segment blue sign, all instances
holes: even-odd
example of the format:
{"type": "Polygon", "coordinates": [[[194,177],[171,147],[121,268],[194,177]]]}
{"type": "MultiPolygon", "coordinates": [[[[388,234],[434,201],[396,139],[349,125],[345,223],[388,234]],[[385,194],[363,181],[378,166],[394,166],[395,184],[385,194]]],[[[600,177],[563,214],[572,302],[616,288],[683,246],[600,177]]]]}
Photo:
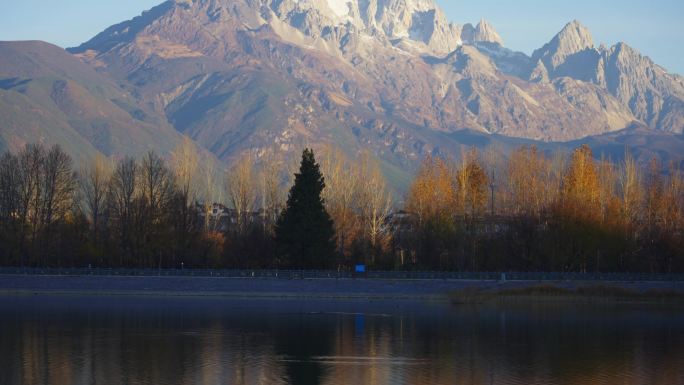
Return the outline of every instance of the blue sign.
{"type": "Polygon", "coordinates": [[[355,272],[358,273],[365,273],[366,271],[366,266],[362,264],[358,265],[356,265],[355,272]]]}

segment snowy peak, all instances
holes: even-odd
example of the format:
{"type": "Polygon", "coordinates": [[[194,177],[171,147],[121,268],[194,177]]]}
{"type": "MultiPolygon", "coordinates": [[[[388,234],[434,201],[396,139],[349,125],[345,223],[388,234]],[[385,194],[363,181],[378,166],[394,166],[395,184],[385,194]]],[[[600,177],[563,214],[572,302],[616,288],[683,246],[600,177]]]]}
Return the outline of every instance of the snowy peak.
{"type": "Polygon", "coordinates": [[[423,43],[432,50],[438,53],[447,53],[453,51],[460,43],[457,27],[449,23],[443,11],[431,0],[357,0],[363,8],[368,4],[368,9],[376,9],[375,16],[371,15],[368,29],[374,26],[380,29],[389,39],[407,39],[423,43]]]}
{"type": "Polygon", "coordinates": [[[333,11],[333,13],[339,17],[349,16],[351,12],[351,2],[347,0],[326,0],[329,9],[333,11]]]}
{"type": "Polygon", "coordinates": [[[446,15],[433,0],[170,0],[133,20],[114,27],[104,32],[97,40],[107,39],[110,43],[108,48],[133,38],[148,26],[152,28],[151,23],[165,15],[179,23],[188,21],[202,25],[200,33],[219,34],[229,30],[253,31],[267,25],[286,41],[307,46],[325,47],[326,52],[342,50],[345,41],[359,41],[366,45],[367,51],[374,51],[367,45],[371,42],[394,47],[411,53],[443,56],[454,51],[465,41],[471,44],[481,42],[504,43],[491,24],[483,20],[476,27],[468,26],[464,29],[448,20],[446,15]]]}

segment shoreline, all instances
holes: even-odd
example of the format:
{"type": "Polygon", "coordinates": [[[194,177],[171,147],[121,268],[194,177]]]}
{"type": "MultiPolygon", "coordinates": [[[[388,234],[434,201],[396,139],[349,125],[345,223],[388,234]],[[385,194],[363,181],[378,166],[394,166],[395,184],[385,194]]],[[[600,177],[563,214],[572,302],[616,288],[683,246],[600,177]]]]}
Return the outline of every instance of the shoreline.
{"type": "Polygon", "coordinates": [[[676,302],[684,302],[684,282],[678,281],[671,282],[565,281],[512,281],[472,280],[418,279],[368,279],[362,278],[294,279],[202,277],[182,277],[174,276],[152,277],[141,276],[21,275],[0,275],[0,296],[52,295],[57,296],[122,296],[175,297],[209,297],[235,299],[317,299],[340,300],[414,300],[449,302],[457,304],[478,303],[485,299],[490,303],[492,299],[501,301],[566,302],[570,299],[581,300],[624,301],[650,303],[661,303],[661,299],[647,294],[661,293],[676,302]],[[606,289],[593,294],[587,289],[599,287],[606,289]],[[459,293],[471,298],[461,301],[457,300],[459,293]],[[584,292],[584,295],[571,295],[576,291],[584,292]]]}
{"type": "Polygon", "coordinates": [[[29,296],[63,296],[104,297],[146,297],[169,298],[202,298],[270,300],[318,300],[351,301],[361,300],[374,301],[413,301],[450,302],[447,294],[432,296],[418,295],[414,296],[410,295],[379,295],[371,293],[363,294],[317,294],[313,293],[305,294],[279,293],[198,292],[122,291],[112,291],[108,292],[100,291],[61,291],[29,290],[0,290],[0,296],[24,297],[29,296]]]}
{"type": "Polygon", "coordinates": [[[450,293],[449,298],[451,303],[455,305],[531,303],[576,304],[643,304],[684,305],[684,292],[676,289],[663,287],[657,288],[649,288],[645,290],[637,290],[615,283],[606,282],[601,284],[578,285],[574,287],[562,287],[551,283],[547,283],[511,288],[500,288],[490,289],[471,288],[450,293]]]}

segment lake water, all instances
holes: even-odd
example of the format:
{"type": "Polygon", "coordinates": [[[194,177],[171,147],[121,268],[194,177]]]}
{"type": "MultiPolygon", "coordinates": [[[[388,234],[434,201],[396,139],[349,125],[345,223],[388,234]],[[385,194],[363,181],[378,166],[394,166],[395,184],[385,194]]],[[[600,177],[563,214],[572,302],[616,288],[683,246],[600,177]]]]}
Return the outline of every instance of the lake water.
{"type": "Polygon", "coordinates": [[[130,384],[170,385],[181,384],[328,384],[351,385],[382,384],[440,385],[446,384],[684,384],[684,313],[682,309],[658,307],[557,305],[553,306],[459,306],[405,302],[353,302],[274,300],[251,301],[202,298],[158,298],[29,296],[25,297],[0,297],[0,384],[47,384],[51,385],[130,384]]]}

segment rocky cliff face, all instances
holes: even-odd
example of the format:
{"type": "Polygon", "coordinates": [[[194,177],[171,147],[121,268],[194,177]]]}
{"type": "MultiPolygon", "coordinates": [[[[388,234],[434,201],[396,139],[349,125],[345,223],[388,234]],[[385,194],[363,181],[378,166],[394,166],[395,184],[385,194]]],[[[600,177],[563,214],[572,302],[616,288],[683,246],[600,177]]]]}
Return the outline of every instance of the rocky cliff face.
{"type": "Polygon", "coordinates": [[[619,100],[630,107],[636,117],[650,126],[660,130],[681,133],[684,127],[681,117],[683,111],[675,106],[681,106],[684,99],[684,78],[672,74],[668,74],[665,70],[624,43],[620,43],[613,47],[601,50],[601,61],[597,70],[601,74],[601,78],[605,83],[605,87],[619,100]]]}
{"type": "MultiPolygon", "coordinates": [[[[592,36],[588,29],[575,20],[567,25],[548,43],[540,49],[535,51],[532,56],[532,62],[537,63],[540,59],[549,73],[553,76],[562,76],[563,70],[563,66],[567,64],[568,60],[576,55],[594,48],[594,44],[592,36]]],[[[581,67],[583,63],[577,66],[581,67]]]]}
{"type": "Polygon", "coordinates": [[[470,44],[474,44],[480,42],[497,44],[503,47],[504,43],[503,40],[490,23],[483,19],[474,27],[470,24],[465,24],[461,31],[461,37],[463,42],[470,44]]]}
{"type": "Polygon", "coordinates": [[[684,99],[684,80],[681,76],[670,74],[652,61],[624,43],[620,43],[610,48],[603,46],[596,48],[590,33],[587,28],[575,21],[566,26],[552,41],[533,53],[532,61],[536,63],[529,75],[529,81],[544,82],[547,78],[556,79],[566,77],[597,85],[615,98],[623,105],[628,107],[636,119],[655,129],[671,132],[682,133],[684,129],[680,116],[682,112],[673,106],[680,105],[684,99]]]}
{"type": "Polygon", "coordinates": [[[624,45],[596,48],[588,30],[575,21],[531,57],[504,48],[502,39],[484,19],[477,26],[452,24],[431,0],[177,0],[164,2],[139,17],[111,27],[71,52],[103,75],[115,79],[128,94],[134,95],[151,115],[162,116],[178,131],[187,134],[225,161],[245,151],[262,152],[274,147],[286,151],[304,144],[336,142],[352,153],[368,147],[390,168],[402,169],[429,153],[449,153],[459,150],[463,129],[479,133],[545,141],[566,141],[613,132],[635,124],[670,132],[683,131],[683,78],[672,75],[624,45]]]}

